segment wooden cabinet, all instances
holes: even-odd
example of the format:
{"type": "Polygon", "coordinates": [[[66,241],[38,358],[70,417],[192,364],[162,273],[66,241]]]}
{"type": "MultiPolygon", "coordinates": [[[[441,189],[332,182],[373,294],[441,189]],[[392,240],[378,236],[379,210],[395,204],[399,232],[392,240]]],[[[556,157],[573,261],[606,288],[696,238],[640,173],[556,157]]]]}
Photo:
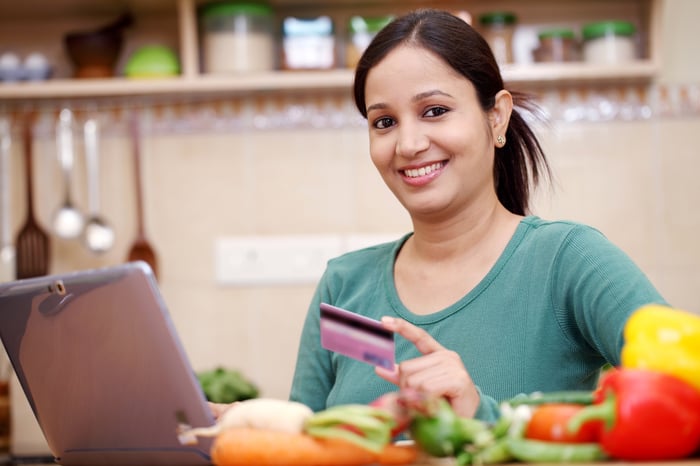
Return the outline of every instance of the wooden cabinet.
{"type": "MultiPolygon", "coordinates": [[[[23,0],[0,3],[0,53],[10,50],[22,55],[39,50],[55,65],[51,80],[40,82],[0,83],[0,100],[16,102],[46,99],[73,99],[141,95],[198,94],[211,93],[248,94],[256,92],[315,92],[319,90],[348,90],[352,80],[352,70],[342,68],[343,60],[338,60],[338,68],[327,71],[276,71],[247,75],[208,75],[201,71],[197,9],[205,0],[23,0]],[[127,40],[118,65],[117,77],[104,79],[73,79],[62,41],[63,35],[69,31],[96,27],[111,20],[126,10],[133,11],[136,22],[126,33],[127,40]],[[129,79],[120,76],[125,60],[138,46],[156,42],[169,46],[178,52],[182,69],[179,77],[165,79],[129,79]]],[[[626,65],[596,66],[580,62],[544,64],[524,61],[503,67],[504,78],[509,84],[530,87],[618,81],[650,81],[659,68],[660,26],[664,0],[375,0],[270,0],[278,19],[288,15],[302,16],[328,14],[335,19],[338,51],[342,51],[347,21],[352,14],[398,14],[417,7],[428,6],[469,12],[475,20],[482,13],[493,9],[514,11],[518,18],[516,41],[533,35],[538,28],[564,24],[577,30],[586,22],[607,19],[626,19],[638,27],[640,59],[626,65]]]]}

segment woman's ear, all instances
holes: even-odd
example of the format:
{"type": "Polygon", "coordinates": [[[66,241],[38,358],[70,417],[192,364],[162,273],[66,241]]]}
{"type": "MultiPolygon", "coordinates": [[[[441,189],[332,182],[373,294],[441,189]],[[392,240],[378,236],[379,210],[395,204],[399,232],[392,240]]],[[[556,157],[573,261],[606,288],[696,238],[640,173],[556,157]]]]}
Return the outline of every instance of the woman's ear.
{"type": "Polygon", "coordinates": [[[492,139],[494,140],[497,147],[503,147],[506,142],[505,137],[513,107],[513,99],[511,94],[506,90],[501,90],[496,94],[494,106],[489,112],[489,122],[492,133],[492,139]]]}

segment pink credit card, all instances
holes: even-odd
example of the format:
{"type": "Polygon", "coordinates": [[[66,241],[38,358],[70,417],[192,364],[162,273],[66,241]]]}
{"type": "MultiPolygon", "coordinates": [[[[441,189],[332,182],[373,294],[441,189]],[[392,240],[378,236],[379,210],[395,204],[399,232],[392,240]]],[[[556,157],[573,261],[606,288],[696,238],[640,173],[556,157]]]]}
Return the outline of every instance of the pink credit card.
{"type": "Polygon", "coordinates": [[[385,329],[379,321],[324,303],[320,303],[320,324],[321,344],[324,348],[367,363],[389,369],[394,369],[394,337],[393,332],[385,329]]]}

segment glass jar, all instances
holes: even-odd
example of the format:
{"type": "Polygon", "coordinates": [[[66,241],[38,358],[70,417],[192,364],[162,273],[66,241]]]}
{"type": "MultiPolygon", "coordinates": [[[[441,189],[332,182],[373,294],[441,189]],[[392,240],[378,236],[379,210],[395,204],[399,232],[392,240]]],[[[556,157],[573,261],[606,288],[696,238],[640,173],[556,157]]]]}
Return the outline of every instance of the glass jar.
{"type": "Polygon", "coordinates": [[[584,42],[583,49],[584,60],[589,63],[606,64],[617,64],[632,61],[637,57],[636,43],[635,39],[636,29],[632,23],[625,21],[620,21],[612,20],[590,23],[584,26],[582,32],[584,42]]]}
{"type": "Polygon", "coordinates": [[[355,68],[362,54],[377,33],[389,23],[393,20],[393,16],[370,17],[354,16],[350,18],[348,26],[349,35],[346,50],[346,66],[349,68],[355,68]]]}
{"type": "Polygon", "coordinates": [[[203,68],[206,73],[231,73],[267,71],[275,68],[274,18],[272,9],[267,4],[248,2],[218,2],[204,5],[201,10],[200,17],[203,34],[203,68]]]}
{"type": "Polygon", "coordinates": [[[578,45],[573,30],[566,28],[555,28],[541,31],[538,34],[539,44],[537,48],[533,50],[533,57],[536,62],[569,62],[579,60],[579,56],[578,45]]]}
{"type": "Polygon", "coordinates": [[[283,67],[290,70],[307,69],[329,69],[335,67],[335,46],[334,27],[332,18],[328,16],[321,16],[313,18],[306,18],[288,17],[283,20],[283,67]]]}
{"type": "Polygon", "coordinates": [[[505,64],[513,62],[513,49],[512,44],[515,25],[517,21],[515,13],[496,11],[482,14],[479,18],[483,36],[489,44],[498,64],[505,64]]]}

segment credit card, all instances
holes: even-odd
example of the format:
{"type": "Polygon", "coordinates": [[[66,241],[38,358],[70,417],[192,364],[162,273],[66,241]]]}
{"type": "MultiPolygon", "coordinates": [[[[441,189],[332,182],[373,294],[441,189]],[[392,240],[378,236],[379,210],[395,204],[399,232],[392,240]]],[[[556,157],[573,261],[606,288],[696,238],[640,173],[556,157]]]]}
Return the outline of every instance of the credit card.
{"type": "Polygon", "coordinates": [[[393,332],[385,329],[379,321],[326,303],[320,303],[320,324],[321,344],[324,348],[367,363],[393,370],[395,361],[394,357],[395,345],[393,332]]]}

